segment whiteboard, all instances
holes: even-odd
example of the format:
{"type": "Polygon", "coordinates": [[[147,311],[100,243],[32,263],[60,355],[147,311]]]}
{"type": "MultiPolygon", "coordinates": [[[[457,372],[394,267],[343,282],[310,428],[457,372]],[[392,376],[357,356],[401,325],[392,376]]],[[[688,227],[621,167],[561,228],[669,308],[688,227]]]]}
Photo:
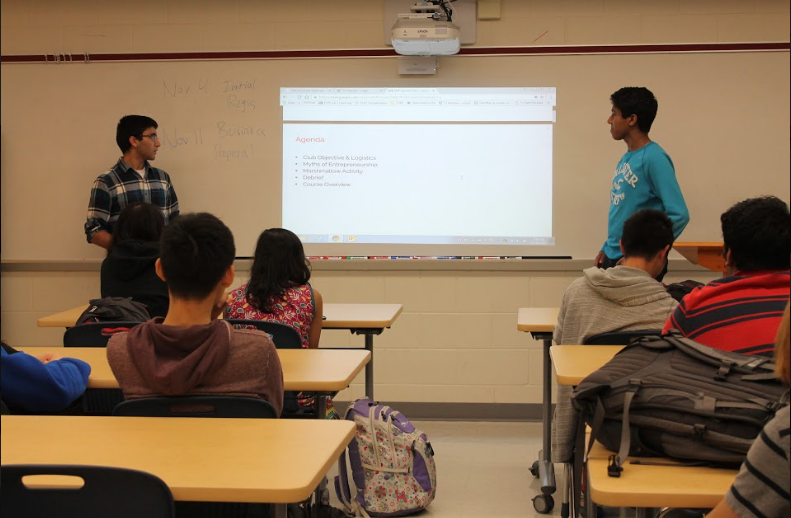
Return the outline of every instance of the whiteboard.
{"type": "MultiPolygon", "coordinates": [[[[554,128],[553,249],[478,248],[475,252],[487,255],[563,255],[592,259],[605,239],[610,181],[625,144],[611,140],[606,122],[610,112],[609,94],[623,86],[648,86],[659,99],[659,114],[650,135],[671,155],[692,217],[681,241],[711,241],[720,239],[719,215],[736,200],[771,193],[789,201],[789,52],[772,52],[522,56],[455,56],[442,59],[436,76],[398,76],[396,57],[317,59],[95,63],[2,64],[1,158],[2,182],[2,260],[74,260],[102,258],[103,251],[86,243],[83,228],[91,185],[97,176],[110,168],[121,155],[113,139],[118,118],[133,113],[148,115],[157,120],[163,145],[153,165],[170,173],[179,196],[182,212],[209,211],[221,217],[235,233],[238,257],[252,255],[256,238],[263,229],[281,225],[282,115],[279,99],[280,87],[358,87],[555,86],[557,90],[557,121],[554,128]]],[[[405,245],[399,250],[378,250],[376,245],[344,245],[342,255],[378,255],[392,252],[407,255],[473,255],[466,252],[405,245]]]]}

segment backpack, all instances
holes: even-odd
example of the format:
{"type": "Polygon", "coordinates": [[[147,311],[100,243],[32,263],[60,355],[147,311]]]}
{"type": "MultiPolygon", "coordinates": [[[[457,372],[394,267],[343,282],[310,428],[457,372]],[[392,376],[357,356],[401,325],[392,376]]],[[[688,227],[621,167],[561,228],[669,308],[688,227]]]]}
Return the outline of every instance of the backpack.
{"type": "Polygon", "coordinates": [[[681,460],[722,467],[737,467],[743,462],[752,443],[775,412],[787,404],[786,390],[774,376],[774,365],[769,357],[751,356],[715,349],[685,338],[676,330],[671,330],[667,335],[638,338],[617,354],[610,362],[583,380],[572,393],[572,405],[582,413],[578,433],[584,433],[585,423],[592,426],[588,453],[595,440],[619,454],[611,456],[607,475],[618,478],[628,455],[645,457],[666,456],[681,460]]]}
{"type": "Polygon", "coordinates": [[[107,297],[100,299],[90,299],[88,308],[77,318],[76,326],[87,323],[104,322],[124,321],[131,322],[145,322],[151,318],[147,308],[144,304],[133,300],[129,297],[107,297]]]}
{"type": "Polygon", "coordinates": [[[434,499],[436,488],[436,470],[433,450],[425,434],[414,426],[404,415],[388,406],[363,398],[351,403],[344,417],[356,424],[356,435],[348,447],[351,474],[356,491],[353,497],[350,493],[345,450],[341,455],[339,462],[339,475],[335,477],[335,489],[340,501],[352,516],[401,516],[411,514],[426,508],[434,499]]]}

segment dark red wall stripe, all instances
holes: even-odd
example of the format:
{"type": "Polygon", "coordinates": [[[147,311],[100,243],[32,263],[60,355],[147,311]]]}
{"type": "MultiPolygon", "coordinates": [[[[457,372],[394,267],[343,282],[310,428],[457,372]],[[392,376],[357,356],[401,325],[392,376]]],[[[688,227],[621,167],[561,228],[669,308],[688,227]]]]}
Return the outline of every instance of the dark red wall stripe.
{"type": "MultiPolygon", "coordinates": [[[[393,57],[398,55],[391,48],[377,49],[329,50],[255,51],[199,52],[155,53],[77,54],[1,55],[0,60],[3,63],[87,62],[144,61],[272,59],[285,59],[375,57],[393,57]]],[[[462,48],[459,55],[464,56],[529,55],[621,54],[626,53],[682,53],[748,51],[791,51],[791,43],[787,42],[766,43],[712,43],[690,44],[614,45],[576,46],[494,47],[476,47],[462,48]]]]}

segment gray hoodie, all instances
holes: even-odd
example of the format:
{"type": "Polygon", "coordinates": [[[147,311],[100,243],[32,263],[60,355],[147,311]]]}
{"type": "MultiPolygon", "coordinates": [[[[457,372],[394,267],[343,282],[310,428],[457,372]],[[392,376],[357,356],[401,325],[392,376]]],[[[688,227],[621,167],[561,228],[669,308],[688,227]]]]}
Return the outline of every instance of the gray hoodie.
{"type": "Polygon", "coordinates": [[[670,295],[662,284],[654,279],[644,270],[623,266],[618,266],[605,270],[593,267],[583,270],[583,276],[573,282],[565,292],[553,338],[557,344],[583,344],[585,340],[597,334],[616,331],[637,330],[661,330],[668,317],[678,304],[670,295]]]}

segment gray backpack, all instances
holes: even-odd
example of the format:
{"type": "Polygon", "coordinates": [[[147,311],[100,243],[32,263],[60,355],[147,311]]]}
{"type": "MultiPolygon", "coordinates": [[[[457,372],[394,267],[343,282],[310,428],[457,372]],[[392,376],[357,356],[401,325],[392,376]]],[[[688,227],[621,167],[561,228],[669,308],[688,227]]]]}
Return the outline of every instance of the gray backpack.
{"type": "Polygon", "coordinates": [[[787,404],[786,390],[774,376],[774,365],[769,357],[744,355],[715,349],[683,337],[675,330],[661,337],[643,337],[631,343],[604,366],[584,379],[572,393],[572,404],[581,412],[580,434],[586,422],[591,428],[589,451],[595,439],[618,454],[611,457],[608,474],[614,477],[620,476],[627,455],[646,457],[664,456],[711,465],[736,467],[743,462],[752,443],[775,412],[787,404]]]}

